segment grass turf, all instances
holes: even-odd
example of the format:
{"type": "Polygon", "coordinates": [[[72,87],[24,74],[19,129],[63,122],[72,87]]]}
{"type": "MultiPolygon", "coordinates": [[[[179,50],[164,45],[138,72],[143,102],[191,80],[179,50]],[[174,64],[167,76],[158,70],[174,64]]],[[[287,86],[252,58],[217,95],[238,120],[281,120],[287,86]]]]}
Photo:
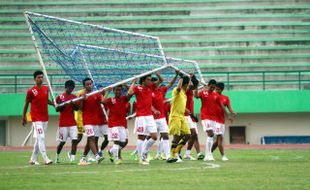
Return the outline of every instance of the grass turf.
{"type": "MultiPolygon", "coordinates": [[[[60,164],[55,164],[48,166],[29,166],[28,163],[30,152],[0,152],[0,189],[38,189],[43,190],[54,189],[107,189],[111,190],[115,189],[138,190],[142,189],[147,190],[152,189],[169,190],[192,189],[190,190],[209,189],[298,189],[309,189],[310,185],[310,150],[227,150],[230,160],[226,162],[221,161],[217,151],[215,155],[216,161],[209,164],[203,161],[185,161],[181,163],[168,164],[163,161],[151,161],[150,166],[144,166],[138,165],[136,161],[131,160],[130,156],[130,152],[124,152],[124,160],[122,165],[112,165],[108,159],[104,161],[99,165],[95,164],[84,166],[71,165],[65,161],[60,164]]],[[[65,150],[62,154],[62,158],[66,158],[65,150]]],[[[80,158],[80,151],[77,158],[80,158]]]]}

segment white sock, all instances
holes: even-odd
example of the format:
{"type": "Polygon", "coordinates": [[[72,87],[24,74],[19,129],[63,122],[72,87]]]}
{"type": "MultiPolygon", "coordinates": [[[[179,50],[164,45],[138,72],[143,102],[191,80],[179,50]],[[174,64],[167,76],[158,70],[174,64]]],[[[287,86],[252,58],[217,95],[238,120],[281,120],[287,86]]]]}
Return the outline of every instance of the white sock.
{"type": "Polygon", "coordinates": [[[191,150],[186,150],[185,156],[186,155],[190,155],[191,154],[191,150]]]}
{"type": "Polygon", "coordinates": [[[74,161],[75,159],[75,155],[71,155],[71,159],[69,160],[74,161]]]}
{"type": "Polygon", "coordinates": [[[39,152],[39,150],[37,138],[35,138],[35,141],[33,151],[31,157],[31,159],[32,161],[36,161],[37,160],[37,156],[39,152]]]}
{"type": "Polygon", "coordinates": [[[159,141],[157,149],[157,155],[160,155],[162,151],[163,147],[161,146],[163,146],[162,141],[159,141]]]}
{"type": "Polygon", "coordinates": [[[213,153],[211,151],[213,143],[213,137],[207,137],[206,142],[206,155],[210,155],[213,153]]]}
{"type": "Polygon", "coordinates": [[[154,141],[151,137],[146,143],[146,144],[143,150],[143,154],[147,153],[149,149],[156,141],[154,141]]]}
{"type": "Polygon", "coordinates": [[[56,153],[56,159],[58,160],[60,156],[60,155],[56,153]]]}
{"type": "Polygon", "coordinates": [[[117,160],[119,159],[119,154],[118,156],[119,152],[119,147],[120,149],[119,145],[114,144],[112,150],[114,152],[112,152],[114,156],[114,159],[117,160]]]}
{"type": "Polygon", "coordinates": [[[143,140],[138,139],[137,142],[137,146],[138,156],[141,157],[142,155],[143,146],[144,142],[143,140]]]}
{"type": "Polygon", "coordinates": [[[47,154],[46,153],[45,142],[45,138],[41,136],[38,136],[37,138],[38,142],[38,146],[41,154],[43,158],[43,160],[48,160],[47,154]]]}
{"type": "Polygon", "coordinates": [[[163,151],[166,157],[169,158],[170,156],[170,149],[169,140],[162,140],[163,147],[162,145],[163,149],[163,151]]]}

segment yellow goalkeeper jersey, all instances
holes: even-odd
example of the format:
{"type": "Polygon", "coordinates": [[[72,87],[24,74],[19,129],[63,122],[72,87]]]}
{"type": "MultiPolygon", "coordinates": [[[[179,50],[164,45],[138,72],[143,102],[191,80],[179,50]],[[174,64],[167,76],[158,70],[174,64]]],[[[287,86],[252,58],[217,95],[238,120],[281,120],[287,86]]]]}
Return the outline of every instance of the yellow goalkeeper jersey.
{"type": "MultiPolygon", "coordinates": [[[[82,111],[80,110],[76,111],[75,112],[75,119],[78,127],[83,127],[83,126],[82,111]]],[[[85,90],[84,89],[80,89],[82,90],[79,90],[77,96],[81,96],[82,92],[83,94],[85,90]]]]}
{"type": "Polygon", "coordinates": [[[182,88],[180,92],[177,91],[177,88],[174,88],[172,92],[172,101],[170,113],[170,117],[184,117],[184,114],[186,109],[186,105],[187,97],[185,92],[182,88]]]}

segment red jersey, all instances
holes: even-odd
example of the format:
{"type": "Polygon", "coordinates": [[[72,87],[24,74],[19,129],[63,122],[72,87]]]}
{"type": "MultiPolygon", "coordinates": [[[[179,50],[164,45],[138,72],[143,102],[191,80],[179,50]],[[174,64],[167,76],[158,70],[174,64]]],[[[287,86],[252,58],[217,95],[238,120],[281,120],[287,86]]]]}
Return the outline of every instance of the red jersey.
{"type": "MultiPolygon", "coordinates": [[[[193,91],[191,90],[187,90],[186,95],[187,96],[186,109],[187,109],[192,113],[194,113],[194,104],[193,91]]],[[[185,111],[185,116],[189,116],[190,115],[186,112],[185,111]]]]}
{"type": "Polygon", "coordinates": [[[168,89],[166,86],[163,87],[155,89],[153,89],[153,95],[152,93],[153,99],[153,107],[161,113],[158,117],[155,113],[153,113],[154,119],[158,119],[165,118],[165,110],[164,101],[166,93],[168,89]]]}
{"type": "Polygon", "coordinates": [[[109,128],[123,126],[123,127],[127,127],[127,122],[126,118],[127,114],[127,110],[128,110],[126,106],[129,100],[126,96],[122,96],[118,98],[115,97],[107,99],[105,104],[109,111],[108,120],[108,124],[109,128]]]}
{"type": "Polygon", "coordinates": [[[31,104],[30,112],[31,116],[33,122],[40,121],[44,122],[48,121],[48,87],[44,86],[43,86],[40,88],[36,87],[38,86],[33,86],[32,88],[28,89],[26,97],[26,100],[30,102],[31,104]]]}
{"type": "MultiPolygon", "coordinates": [[[[225,115],[223,110],[219,105],[217,113],[217,120],[215,120],[219,123],[224,124],[225,122],[225,115]]],[[[219,94],[220,98],[220,102],[222,103],[225,108],[229,106],[230,106],[230,101],[229,97],[222,94],[219,94]]]]}
{"type": "MultiPolygon", "coordinates": [[[[59,122],[59,127],[65,127],[76,126],[76,122],[74,116],[74,108],[73,104],[66,104],[62,111],[60,111],[59,122]]],[[[57,95],[56,102],[59,104],[63,102],[71,100],[77,97],[77,96],[73,94],[68,94],[64,93],[58,96],[57,95]]]]}
{"type": "Polygon", "coordinates": [[[136,115],[137,117],[142,116],[148,116],[152,115],[152,91],[151,87],[139,86],[135,86],[134,88],[134,92],[136,96],[137,106],[136,115]]]}
{"type": "Polygon", "coordinates": [[[106,125],[107,123],[106,117],[104,111],[103,110],[104,106],[101,105],[97,107],[98,109],[98,125],[106,125]]]}
{"type": "Polygon", "coordinates": [[[136,113],[137,107],[137,101],[134,101],[132,107],[132,112],[135,113],[136,113]]]}
{"type": "Polygon", "coordinates": [[[98,112],[100,108],[102,111],[101,104],[102,97],[100,94],[96,94],[91,96],[90,96],[83,100],[83,109],[82,111],[83,125],[98,125],[99,121],[99,116],[98,112]]]}
{"type": "Polygon", "coordinates": [[[209,120],[216,121],[217,116],[216,111],[217,113],[217,106],[220,106],[220,98],[219,94],[212,91],[204,90],[198,93],[202,103],[201,110],[201,120],[207,119],[209,120]]]}

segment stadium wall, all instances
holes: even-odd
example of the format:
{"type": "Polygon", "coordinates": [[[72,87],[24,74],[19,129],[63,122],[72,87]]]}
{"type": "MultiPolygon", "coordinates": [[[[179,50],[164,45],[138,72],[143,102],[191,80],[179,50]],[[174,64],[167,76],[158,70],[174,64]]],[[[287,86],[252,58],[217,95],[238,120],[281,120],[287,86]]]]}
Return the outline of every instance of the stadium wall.
{"type": "MultiPolygon", "coordinates": [[[[244,143],[255,144],[260,144],[260,138],[263,136],[290,136],[294,135],[299,136],[310,136],[310,108],[309,103],[310,95],[310,91],[304,90],[300,91],[227,91],[227,94],[230,98],[233,106],[238,115],[235,121],[231,124],[227,122],[225,138],[225,143],[230,144],[230,127],[245,127],[245,136],[244,143]]],[[[5,134],[6,133],[5,145],[12,146],[20,146],[29,132],[30,130],[30,123],[26,128],[21,125],[21,115],[25,97],[25,94],[0,94],[0,100],[3,104],[0,108],[0,120],[6,120],[5,134]],[[7,101],[9,97],[13,101],[7,101]]],[[[47,134],[47,145],[52,146],[56,145],[56,134],[58,119],[57,113],[50,106],[50,111],[49,128],[47,134]]],[[[133,119],[129,123],[130,139],[129,144],[134,146],[136,137],[132,134],[133,128],[133,119]]],[[[195,104],[195,113],[199,113],[200,101],[196,99],[195,104]]],[[[200,138],[200,142],[204,142],[205,136],[199,126],[200,138]]]]}

